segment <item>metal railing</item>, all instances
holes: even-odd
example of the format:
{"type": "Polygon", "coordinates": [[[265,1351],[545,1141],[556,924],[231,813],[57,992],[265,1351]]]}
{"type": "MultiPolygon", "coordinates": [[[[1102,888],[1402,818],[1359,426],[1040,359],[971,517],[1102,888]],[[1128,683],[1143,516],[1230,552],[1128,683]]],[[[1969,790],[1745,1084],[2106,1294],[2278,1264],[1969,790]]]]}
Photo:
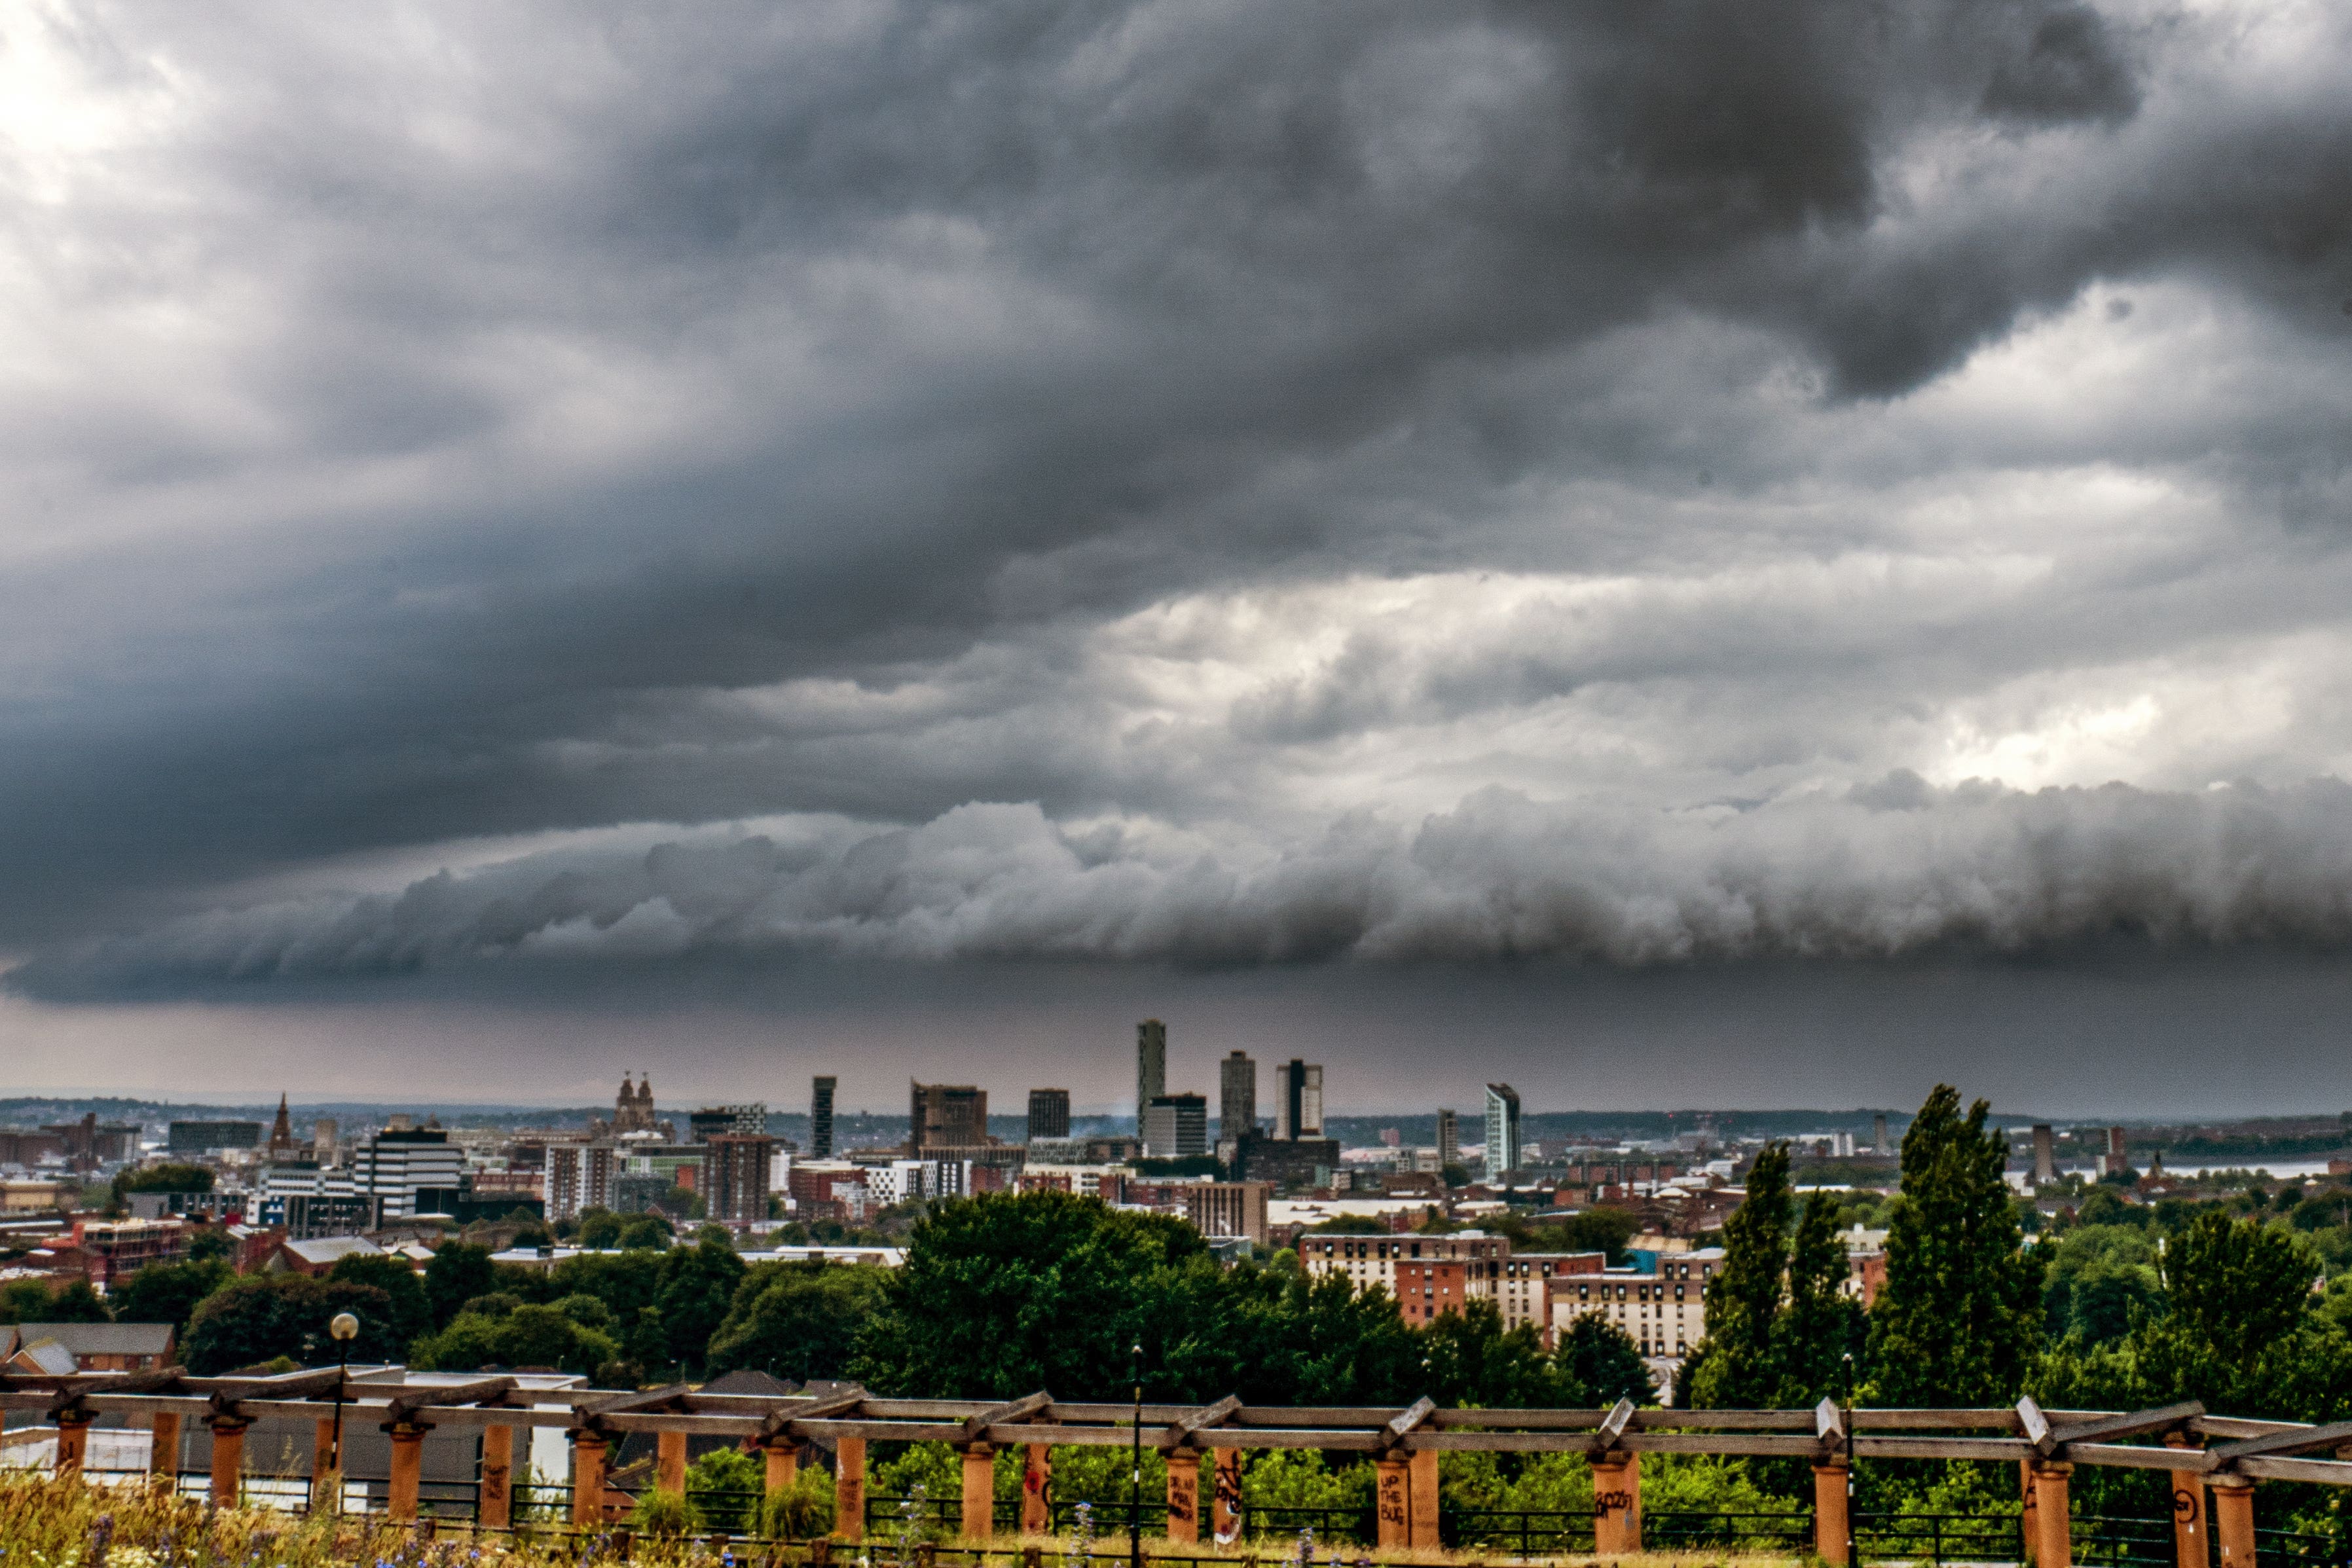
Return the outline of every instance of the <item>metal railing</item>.
{"type": "Polygon", "coordinates": [[[1512,1546],[1524,1558],[1538,1551],[1589,1552],[1594,1549],[1594,1521],[1590,1511],[1579,1511],[1525,1510],[1440,1510],[1440,1541],[1447,1546],[1512,1546]]]}
{"type": "Polygon", "coordinates": [[[1880,1513],[1858,1512],[1853,1517],[1857,1554],[1866,1557],[1919,1559],[1941,1563],[1958,1555],[1973,1560],[2015,1561],[2022,1544],[2021,1514],[1880,1513]]]}
{"type": "Polygon", "coordinates": [[[1642,1514],[1644,1543],[1659,1546],[1707,1546],[1746,1551],[1785,1549],[1810,1552],[1814,1544],[1814,1516],[1811,1511],[1664,1511],[1642,1514]]]}
{"type": "Polygon", "coordinates": [[[2120,1568],[2174,1568],[2178,1556],[2173,1521],[2167,1518],[2075,1514],[2069,1522],[2072,1554],[2076,1563],[2120,1568]]]}
{"type": "Polygon", "coordinates": [[[2342,1568],[2352,1563],[2352,1534],[2337,1531],[2317,1531],[2256,1528],[2257,1561],[2290,1563],[2313,1568],[2342,1568]]]}

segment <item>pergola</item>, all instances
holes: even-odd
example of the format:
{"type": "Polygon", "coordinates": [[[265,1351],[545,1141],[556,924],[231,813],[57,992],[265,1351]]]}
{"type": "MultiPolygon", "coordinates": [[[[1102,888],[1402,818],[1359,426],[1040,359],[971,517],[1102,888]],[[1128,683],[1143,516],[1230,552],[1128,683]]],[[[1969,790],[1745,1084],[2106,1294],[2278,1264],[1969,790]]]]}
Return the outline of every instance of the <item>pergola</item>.
{"type": "MultiPolygon", "coordinates": [[[[2352,1422],[2316,1427],[2212,1416],[2194,1403],[2130,1413],[2039,1409],[2029,1398],[2008,1409],[1852,1409],[1825,1401],[1811,1411],[1670,1409],[1445,1409],[1424,1398],[1404,1407],[1253,1407],[1232,1396],[1206,1406],[1141,1405],[1140,1440],[1165,1458],[1167,1536],[1189,1543],[1201,1535],[1202,1459],[1210,1461],[1209,1522],[1224,1536],[1237,1522],[1243,1449],[1305,1448],[1368,1454],[1376,1461],[1378,1539],[1383,1548],[1438,1545],[1438,1455],[1452,1450],[1586,1454],[1594,1472],[1596,1550],[1606,1554],[1642,1548],[1641,1454],[1762,1455],[1810,1461],[1815,1479],[1816,1551],[1830,1563],[1848,1562],[1851,1459],[1962,1459],[2019,1466],[2026,1539],[2040,1568],[2071,1562],[2068,1478],[2078,1464],[2167,1471],[2181,1568],[2246,1568],[2254,1563],[2254,1490],[2263,1480],[2352,1486],[2352,1422]]],[[[510,1527],[514,1433],[520,1428],[561,1427],[572,1444],[573,1526],[599,1528],[625,1500],[604,1483],[608,1448],[627,1432],[656,1433],[659,1484],[683,1491],[689,1437],[721,1436],[763,1451],[770,1492],[793,1485],[802,1445],[820,1438],[835,1448],[837,1534],[862,1532],[868,1441],[941,1441],[961,1452],[965,1534],[992,1533],[992,1458],[1006,1446],[1025,1450],[1021,1532],[1045,1533],[1052,1448],[1136,1442],[1138,1406],[1061,1401],[1043,1391],[1007,1402],[888,1399],[855,1390],[819,1397],[707,1394],[685,1384],[646,1391],[522,1388],[510,1376],[438,1385],[352,1378],[334,1368],[268,1377],[193,1377],[173,1371],[0,1378],[0,1410],[40,1410],[57,1426],[59,1470],[80,1470],[89,1426],[100,1414],[152,1421],[157,1468],[174,1464],[183,1421],[203,1422],[212,1432],[211,1498],[223,1507],[239,1500],[244,1431],[262,1416],[315,1419],[314,1499],[328,1479],[333,1420],[374,1422],[391,1437],[390,1518],[416,1517],[423,1437],[432,1427],[479,1427],[482,1448],[478,1523],[494,1531],[510,1527]]]]}

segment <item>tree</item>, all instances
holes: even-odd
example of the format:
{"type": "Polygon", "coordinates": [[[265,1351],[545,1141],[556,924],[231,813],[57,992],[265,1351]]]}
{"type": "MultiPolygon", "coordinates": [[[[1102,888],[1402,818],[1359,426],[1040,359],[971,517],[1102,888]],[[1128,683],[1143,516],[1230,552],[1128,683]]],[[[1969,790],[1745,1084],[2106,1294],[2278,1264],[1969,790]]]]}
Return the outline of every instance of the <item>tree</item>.
{"type": "Polygon", "coordinates": [[[1707,1333],[1692,1381],[1692,1397],[1696,1406],[1727,1408],[1765,1407],[1776,1402],[1780,1378],[1774,1344],[1774,1328],[1786,1294],[1791,1208],[1787,1145],[1774,1142],[1760,1151],[1747,1179],[1745,1201],[1726,1220],[1724,1230],[1725,1264],[1704,1289],[1707,1333]]]}
{"type": "Polygon", "coordinates": [[[662,1281],[656,1303],[667,1338],[668,1359],[690,1372],[698,1372],[705,1364],[710,1341],[726,1318],[747,1268],[722,1228],[707,1230],[694,1246],[673,1249],[662,1259],[662,1281]]]}
{"type": "Polygon", "coordinates": [[[1499,1308],[1488,1298],[1472,1298],[1460,1311],[1442,1313],[1421,1332],[1429,1375],[1423,1392],[1448,1406],[1497,1408],[1532,1408],[1580,1402],[1568,1397],[1537,1329],[1528,1323],[1506,1330],[1499,1308]]]}
{"type": "Polygon", "coordinates": [[[1654,1379],[1633,1338],[1596,1312],[1586,1312],[1576,1319],[1559,1343],[1555,1357],[1565,1393],[1563,1403],[1591,1406],[1612,1406],[1622,1397],[1641,1406],[1655,1402],[1656,1393],[1654,1379]]]}
{"type": "MultiPolygon", "coordinates": [[[[425,1369],[467,1371],[491,1367],[543,1367],[590,1375],[616,1357],[618,1347],[611,1336],[598,1329],[585,1326],[558,1306],[522,1302],[498,1312],[460,1312],[442,1331],[420,1339],[412,1349],[412,1364],[425,1369]]],[[[597,1305],[593,1297],[574,1298],[597,1305]]]]}
{"type": "Polygon", "coordinates": [[[876,1268],[818,1263],[764,1263],[752,1267],[739,1285],[725,1318],[709,1343],[708,1370],[713,1375],[738,1368],[756,1368],[795,1382],[841,1378],[848,1368],[858,1326],[881,1304],[887,1271],[876,1268]]]}
{"type": "Polygon", "coordinates": [[[76,1278],[53,1290],[44,1280],[16,1281],[0,1286],[0,1323],[41,1322],[104,1322],[112,1320],[107,1306],[86,1279],[76,1278]]]}
{"type": "Polygon", "coordinates": [[[166,1163],[118,1173],[110,1185],[115,1207],[121,1207],[123,1197],[130,1193],[156,1192],[197,1194],[214,1191],[215,1175],[211,1170],[197,1165],[166,1163]]]}
{"type": "Polygon", "coordinates": [[[1979,1407],[2009,1404],[2022,1386],[2039,1340],[2040,1268],[2021,1251],[2021,1233],[2003,1176],[2007,1149],[2000,1133],[1985,1128],[1989,1104],[1978,1100],[1963,1119],[1956,1089],[1937,1085],[1903,1140],[1901,1190],[1890,1213],[1886,1280],[1869,1319],[1874,1402],[1915,1406],[1979,1407]]]}
{"type": "Polygon", "coordinates": [[[208,1226],[194,1231],[190,1238],[186,1259],[192,1262],[225,1261],[230,1258],[234,1250],[231,1241],[223,1229],[208,1226]]]}
{"type": "Polygon", "coordinates": [[[2167,1312],[2134,1334],[2129,1349],[2143,1385],[2171,1390],[2167,1399],[2200,1398],[2215,1410],[2254,1418],[2325,1419],[2326,1385],[2341,1379],[2342,1367],[2313,1333],[2311,1282],[2319,1270],[2298,1237],[2284,1228],[2208,1211],[2167,1243],[2158,1262],[2167,1312]]]}
{"type": "Polygon", "coordinates": [[[390,1255],[350,1254],[337,1260],[326,1276],[331,1281],[352,1283],[374,1288],[383,1293],[390,1317],[385,1328],[390,1342],[404,1353],[411,1342],[432,1330],[432,1316],[423,1282],[407,1259],[390,1255]]]}
{"type": "Polygon", "coordinates": [[[441,1247],[425,1267],[423,1284],[430,1319],[436,1329],[446,1325],[469,1299],[492,1292],[495,1282],[494,1267],[488,1248],[462,1242],[450,1242],[441,1247]]]}
{"type": "Polygon", "coordinates": [[[182,1339],[199,1303],[235,1277],[233,1270],[221,1260],[211,1260],[169,1264],[151,1264],[134,1272],[113,1291],[113,1307],[118,1322],[171,1323],[182,1339]]]}
{"type": "Polygon", "coordinates": [[[292,1353],[312,1361],[332,1354],[329,1323],[337,1313],[349,1311],[360,1321],[360,1333],[351,1347],[354,1361],[389,1362],[404,1359],[408,1343],[392,1337],[392,1304],[382,1288],[354,1281],[289,1274],[236,1279],[205,1298],[194,1311],[184,1346],[184,1359],[192,1375],[215,1375],[292,1353]]]}

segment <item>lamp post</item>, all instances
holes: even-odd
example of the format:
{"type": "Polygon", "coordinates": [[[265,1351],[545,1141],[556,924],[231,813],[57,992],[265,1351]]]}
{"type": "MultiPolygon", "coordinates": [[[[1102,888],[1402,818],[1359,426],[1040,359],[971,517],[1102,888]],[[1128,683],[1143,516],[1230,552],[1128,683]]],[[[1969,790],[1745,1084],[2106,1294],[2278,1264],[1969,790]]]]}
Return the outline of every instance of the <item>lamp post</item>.
{"type": "Polygon", "coordinates": [[[1848,1564],[1854,1564],[1856,1545],[1854,1456],[1854,1437],[1853,1413],[1854,1361],[1851,1352],[1842,1356],[1842,1379],[1845,1409],[1842,1426],[1843,1429],[1845,1456],[1846,1521],[1845,1560],[1848,1564]]]}
{"type": "Polygon", "coordinates": [[[356,1316],[347,1312],[336,1314],[331,1320],[329,1328],[330,1334],[337,1343],[339,1353],[339,1379],[335,1388],[333,1427],[330,1448],[330,1465],[332,1491],[332,1512],[340,1515],[343,1490],[340,1450],[343,1408],[351,1348],[360,1326],[356,1316]]]}
{"type": "Polygon", "coordinates": [[[1139,1343],[1133,1345],[1131,1353],[1134,1404],[1134,1423],[1131,1457],[1130,1501],[1130,1568],[1141,1568],[1140,1540],[1140,1438],[1142,1392],[1141,1377],[1143,1349],[1139,1343]]]}

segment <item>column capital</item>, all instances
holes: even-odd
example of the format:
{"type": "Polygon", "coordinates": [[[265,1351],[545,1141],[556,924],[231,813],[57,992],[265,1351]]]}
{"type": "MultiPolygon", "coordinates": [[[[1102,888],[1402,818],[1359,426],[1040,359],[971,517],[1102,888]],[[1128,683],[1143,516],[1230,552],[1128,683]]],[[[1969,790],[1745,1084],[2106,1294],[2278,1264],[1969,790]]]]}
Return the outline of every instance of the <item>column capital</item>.
{"type": "Polygon", "coordinates": [[[2072,1475],[2076,1468],[2072,1461],[2038,1458],[2029,1461],[2035,1476],[2063,1479],[2072,1475]]]}
{"type": "Polygon", "coordinates": [[[2217,1491],[2240,1492],[2251,1492],[2256,1484],[2252,1479],[2235,1472],[2220,1471],[2210,1473],[2205,1478],[2208,1485],[2217,1491]]]}

